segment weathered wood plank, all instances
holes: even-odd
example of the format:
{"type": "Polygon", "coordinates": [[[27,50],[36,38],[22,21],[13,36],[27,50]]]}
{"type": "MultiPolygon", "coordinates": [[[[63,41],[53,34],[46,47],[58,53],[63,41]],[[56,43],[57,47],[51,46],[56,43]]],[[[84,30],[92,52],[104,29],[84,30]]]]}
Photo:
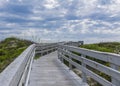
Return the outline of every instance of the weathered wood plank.
{"type": "MultiPolygon", "coordinates": [[[[120,80],[120,73],[119,69],[120,65],[120,55],[111,53],[102,52],[86,49],[80,48],[72,46],[63,45],[59,45],[58,51],[61,52],[59,56],[63,58],[69,62],[70,65],[70,63],[77,68],[82,71],[82,73],[89,75],[92,78],[97,81],[104,86],[119,86],[120,80]],[[107,81],[105,78],[103,78],[95,73],[88,69],[82,65],[78,64],[78,63],[73,61],[72,59],[74,59],[80,61],[82,63],[84,63],[84,65],[87,65],[93,68],[98,70],[99,71],[104,73],[110,76],[111,76],[112,82],[107,81]],[[82,55],[88,56],[89,56],[93,58],[98,59],[103,61],[108,62],[116,67],[109,67],[94,61],[84,57],[82,55]],[[78,52],[76,53],[82,54],[80,55],[82,56],[73,53],[74,52],[78,52]],[[67,55],[68,57],[65,56],[67,55]],[[69,57],[71,58],[68,58],[69,57]]],[[[85,76],[84,74],[83,76],[85,76]]]]}
{"type": "Polygon", "coordinates": [[[57,52],[53,52],[53,53],[46,55],[37,60],[34,61],[30,77],[30,81],[29,86],[89,86],[85,83],[83,83],[81,79],[70,70],[69,69],[68,67],[67,67],[59,61],[57,56],[57,52]]]}
{"type": "Polygon", "coordinates": [[[106,73],[106,74],[111,76],[115,78],[120,81],[120,72],[114,69],[101,64],[94,61],[90,60],[86,58],[81,57],[81,56],[76,55],[68,51],[67,52],[64,50],[60,49],[61,52],[65,55],[67,55],[74,59],[79,60],[77,61],[83,62],[88,65],[102,72],[106,73]]]}
{"type": "Polygon", "coordinates": [[[92,57],[100,60],[112,63],[120,66],[120,55],[118,54],[108,53],[96,51],[82,48],[80,48],[72,46],[62,45],[58,45],[61,47],[66,49],[70,51],[78,52],[78,53],[92,57]]]}
{"type": "Polygon", "coordinates": [[[30,58],[29,56],[31,55],[31,51],[32,53],[35,47],[34,43],[33,45],[32,45],[25,50],[20,56],[17,57],[19,58],[17,58],[3,71],[0,75],[0,86],[17,86],[18,85],[20,80],[21,80],[22,73],[23,73],[27,63],[30,58]]]}
{"type": "Polygon", "coordinates": [[[115,85],[103,78],[91,71],[86,68],[83,67],[79,64],[75,62],[63,55],[62,56],[62,57],[73,65],[81,71],[81,70],[85,73],[87,74],[85,75],[88,75],[92,78],[100,83],[104,86],[115,86],[115,85]]]}

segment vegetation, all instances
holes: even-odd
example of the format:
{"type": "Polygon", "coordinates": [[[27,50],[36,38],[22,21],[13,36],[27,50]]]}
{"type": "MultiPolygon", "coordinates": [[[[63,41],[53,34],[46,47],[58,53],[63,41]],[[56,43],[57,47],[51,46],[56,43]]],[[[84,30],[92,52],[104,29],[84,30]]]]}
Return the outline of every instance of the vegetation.
{"type": "MultiPolygon", "coordinates": [[[[83,45],[79,47],[95,50],[105,52],[114,53],[119,54],[120,52],[120,43],[118,42],[103,42],[103,43],[89,44],[83,45]]],[[[102,61],[88,56],[86,58],[93,60],[107,66],[109,66],[111,65],[107,62],[102,61]]]]}
{"type": "Polygon", "coordinates": [[[118,54],[120,51],[120,42],[101,42],[103,43],[90,44],[83,45],[80,47],[94,50],[105,52],[116,53],[118,54]]]}
{"type": "Polygon", "coordinates": [[[36,60],[40,58],[41,56],[41,54],[36,54],[34,58],[36,60]]]}
{"type": "Polygon", "coordinates": [[[23,40],[13,37],[9,37],[11,38],[6,38],[6,39],[0,42],[0,72],[2,72],[5,68],[7,65],[8,65],[19,55],[30,45],[33,43],[27,40],[23,40]]]}
{"type": "MultiPolygon", "coordinates": [[[[120,52],[120,43],[118,42],[103,42],[103,43],[89,44],[83,45],[79,47],[95,50],[105,52],[107,52],[119,54],[120,52]]],[[[106,79],[109,81],[111,81],[111,77],[107,75],[106,74],[99,71],[89,66],[87,68],[92,71],[93,71],[97,74],[106,79]]],[[[93,60],[107,66],[109,66],[111,65],[107,62],[102,61],[94,58],[90,57],[87,56],[86,58],[93,60]]],[[[97,84],[93,86],[102,86],[98,83],[95,83],[97,84]]]]}

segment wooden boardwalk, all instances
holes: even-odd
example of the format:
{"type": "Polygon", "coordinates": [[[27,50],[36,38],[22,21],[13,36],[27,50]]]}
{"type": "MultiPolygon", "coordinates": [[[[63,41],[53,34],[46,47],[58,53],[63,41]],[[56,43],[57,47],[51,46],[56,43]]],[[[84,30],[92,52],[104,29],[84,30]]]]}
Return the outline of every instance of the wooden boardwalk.
{"type": "Polygon", "coordinates": [[[32,67],[32,68],[29,81],[29,86],[89,86],[85,83],[83,83],[81,78],[80,78],[73,72],[67,67],[59,61],[57,56],[57,52],[53,52],[49,54],[41,57],[40,59],[34,60],[32,67]]]}
{"type": "Polygon", "coordinates": [[[88,77],[89,79],[91,78],[95,80],[95,81],[99,83],[103,86],[120,86],[120,70],[119,72],[120,66],[120,56],[119,54],[109,53],[91,50],[77,47],[68,45],[64,45],[64,43],[53,43],[40,46],[42,45],[37,44],[33,44],[31,45],[19,56],[0,74],[0,86],[45,86],[88,86],[86,83],[87,83],[88,77]],[[81,74],[82,78],[82,79],[69,69],[70,68],[73,69],[71,65],[72,65],[82,72],[81,74]],[[91,68],[92,68],[99,71],[101,73],[103,73],[109,76],[111,80],[112,81],[109,81],[105,78],[101,76],[97,73],[95,71],[91,71],[90,67],[91,68]],[[43,56],[40,58],[36,60],[33,59],[36,53],[42,54],[46,53],[48,55],[43,56]],[[104,65],[92,59],[97,59],[95,60],[106,62],[110,64],[110,66],[104,65]],[[64,62],[63,59],[68,62],[69,62],[69,68],[65,66],[64,63],[60,63],[63,62],[64,62]],[[80,53],[82,55],[75,54],[74,52],[80,53]],[[85,57],[87,56],[93,58],[91,59],[85,57]],[[58,53],[53,51],[58,50],[58,53]],[[61,61],[58,59],[58,55],[61,60],[61,61]],[[87,82],[85,83],[84,84],[82,81],[87,82]],[[81,64],[77,63],[80,62],[81,64]],[[90,68],[87,67],[89,66],[90,68]]]}

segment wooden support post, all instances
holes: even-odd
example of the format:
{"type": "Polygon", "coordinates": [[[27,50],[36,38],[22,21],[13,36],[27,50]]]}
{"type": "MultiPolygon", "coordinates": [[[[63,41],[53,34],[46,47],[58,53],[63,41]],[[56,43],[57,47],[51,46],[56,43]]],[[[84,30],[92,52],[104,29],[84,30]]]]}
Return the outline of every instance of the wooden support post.
{"type": "Polygon", "coordinates": [[[58,49],[57,53],[58,55],[58,59],[60,59],[60,53],[59,55],[60,51],[58,49]]]}
{"type": "MultiPolygon", "coordinates": [[[[85,65],[84,61],[83,59],[81,63],[82,67],[82,76],[83,82],[87,82],[87,77],[85,72],[83,71],[86,66],[86,63],[85,65]]],[[[85,56],[86,55],[82,55],[80,56],[84,58],[85,56]]]]}
{"type": "Polygon", "coordinates": [[[62,63],[63,61],[63,59],[61,55],[62,54],[58,49],[58,58],[62,63]]]}
{"type": "MultiPolygon", "coordinates": [[[[61,54],[60,57],[60,60],[63,64],[63,57],[61,56],[62,54],[63,56],[62,52],[59,51],[59,54],[61,54]]],[[[61,48],[61,49],[63,48],[59,47],[57,48],[61,48]]]]}
{"type": "Polygon", "coordinates": [[[43,53],[41,53],[41,56],[43,56],[43,53]]]}
{"type": "MultiPolygon", "coordinates": [[[[72,65],[69,61],[69,69],[72,70],[72,65]]],[[[72,60],[71,56],[69,56],[69,60],[70,58],[72,60]]]]}
{"type": "MultiPolygon", "coordinates": [[[[111,82],[116,86],[120,86],[120,80],[119,82],[116,78],[112,77],[111,78],[111,82]]],[[[119,70],[119,66],[116,65],[111,63],[110,65],[111,67],[112,68],[116,70],[119,70]]]]}
{"type": "MultiPolygon", "coordinates": [[[[64,60],[62,56],[59,58],[61,58],[61,62],[64,63],[64,60]]],[[[61,54],[62,55],[63,55],[62,51],[61,54]]]]}
{"type": "Polygon", "coordinates": [[[61,62],[64,63],[64,60],[62,56],[59,58],[61,58],[61,62]]]}
{"type": "Polygon", "coordinates": [[[59,52],[60,54],[59,48],[59,44],[57,48],[58,59],[60,59],[60,57],[59,52]]]}

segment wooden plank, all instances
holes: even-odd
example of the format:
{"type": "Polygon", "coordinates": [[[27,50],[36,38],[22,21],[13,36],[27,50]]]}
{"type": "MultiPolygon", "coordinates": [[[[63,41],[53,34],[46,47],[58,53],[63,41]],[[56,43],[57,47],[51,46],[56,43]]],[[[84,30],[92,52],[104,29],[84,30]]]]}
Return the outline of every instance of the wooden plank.
{"type": "Polygon", "coordinates": [[[39,51],[34,52],[37,53],[35,54],[47,52],[55,49],[56,48],[50,48],[50,49],[39,51]]]}
{"type": "Polygon", "coordinates": [[[53,52],[49,54],[41,57],[40,59],[35,60],[33,64],[31,73],[30,77],[30,81],[29,86],[88,86],[88,84],[83,82],[82,82],[81,78],[80,78],[73,72],[67,67],[59,61],[57,56],[57,52],[53,52]]]}
{"type": "Polygon", "coordinates": [[[106,73],[106,74],[115,78],[120,81],[120,72],[114,69],[103,65],[94,61],[90,60],[86,58],[84,58],[75,54],[72,53],[68,51],[67,52],[64,50],[59,50],[65,55],[67,55],[74,59],[79,60],[77,61],[83,62],[88,65],[102,72],[106,73]]]}
{"type": "Polygon", "coordinates": [[[60,48],[61,48],[61,47],[66,49],[70,51],[78,52],[78,53],[92,57],[100,60],[112,63],[120,66],[120,55],[118,54],[108,53],[97,51],[87,49],[75,47],[74,46],[60,45],[59,44],[60,48]]]}
{"type": "Polygon", "coordinates": [[[25,50],[20,56],[17,57],[19,58],[17,58],[3,71],[0,75],[0,86],[17,86],[19,82],[20,83],[19,81],[21,80],[22,73],[23,73],[27,63],[30,58],[29,57],[29,56],[34,49],[35,47],[34,43],[33,45],[32,45],[25,50]]]}
{"type": "Polygon", "coordinates": [[[73,61],[65,56],[61,54],[62,57],[73,65],[80,70],[84,70],[82,71],[84,72],[88,75],[92,77],[90,78],[92,78],[100,83],[104,86],[115,86],[115,85],[103,78],[91,71],[84,67],[84,68],[79,64],[73,61]]]}
{"type": "Polygon", "coordinates": [[[41,50],[45,50],[50,48],[57,47],[57,44],[55,43],[51,44],[43,45],[38,45],[36,46],[36,50],[39,50],[37,51],[41,50]]]}

